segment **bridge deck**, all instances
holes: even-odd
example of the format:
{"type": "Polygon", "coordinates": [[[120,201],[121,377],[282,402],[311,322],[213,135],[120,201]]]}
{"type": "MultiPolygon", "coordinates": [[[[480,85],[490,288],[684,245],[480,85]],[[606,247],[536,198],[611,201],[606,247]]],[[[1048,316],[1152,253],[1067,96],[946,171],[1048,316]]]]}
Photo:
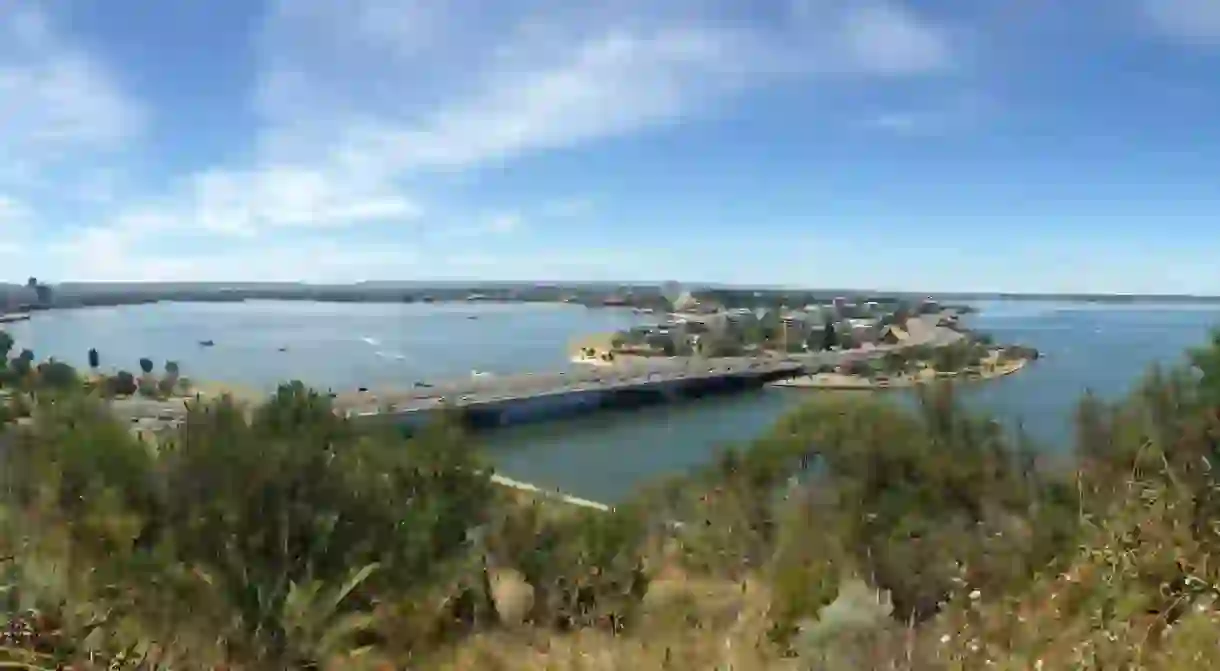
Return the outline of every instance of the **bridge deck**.
{"type": "Polygon", "coordinates": [[[343,394],[336,400],[339,407],[358,415],[374,413],[387,408],[394,412],[406,412],[436,408],[448,403],[459,407],[550,395],[641,387],[675,381],[764,375],[787,372],[798,373],[802,367],[798,362],[752,358],[707,360],[668,360],[617,365],[611,367],[582,369],[557,373],[479,376],[405,390],[343,394]]]}

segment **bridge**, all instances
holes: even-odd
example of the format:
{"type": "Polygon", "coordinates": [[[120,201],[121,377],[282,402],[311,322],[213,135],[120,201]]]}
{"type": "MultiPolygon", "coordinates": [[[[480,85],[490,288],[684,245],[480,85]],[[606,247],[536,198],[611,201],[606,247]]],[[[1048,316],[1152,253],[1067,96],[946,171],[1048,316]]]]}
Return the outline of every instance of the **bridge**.
{"type": "Polygon", "coordinates": [[[335,404],[351,418],[388,420],[411,427],[423,424],[445,409],[454,409],[470,424],[477,427],[498,426],[571,415],[602,408],[633,407],[684,398],[731,392],[760,387],[769,382],[805,374],[808,363],[776,358],[730,358],[706,360],[686,358],[626,363],[604,368],[593,367],[556,373],[495,376],[479,376],[392,392],[366,392],[340,395],[335,404]]]}

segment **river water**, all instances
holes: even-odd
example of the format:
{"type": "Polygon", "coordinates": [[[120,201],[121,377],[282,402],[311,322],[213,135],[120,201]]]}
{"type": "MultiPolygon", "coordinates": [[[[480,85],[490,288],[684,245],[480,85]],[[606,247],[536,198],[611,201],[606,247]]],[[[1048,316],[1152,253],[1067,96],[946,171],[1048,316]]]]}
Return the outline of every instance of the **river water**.
{"type": "MultiPolygon", "coordinates": [[[[641,320],[631,312],[563,305],[422,304],[349,304],[263,301],[243,303],[185,303],[53,311],[8,326],[19,347],[31,347],[40,358],[52,356],[83,367],[90,347],[99,349],[104,367],[136,369],[139,357],[179,361],[185,375],[270,390],[278,381],[295,378],[321,388],[375,387],[469,375],[474,370],[501,373],[556,370],[568,367],[567,344],[579,336],[623,328],[641,320]],[[199,340],[213,339],[215,347],[199,347],[199,340]]],[[[971,326],[994,334],[996,341],[1036,346],[1046,357],[1013,376],[965,387],[966,401],[1023,427],[1050,450],[1060,449],[1068,441],[1071,406],[1087,387],[1108,398],[1123,394],[1152,363],[1175,361],[1187,347],[1203,342],[1210,328],[1220,324],[1220,304],[1156,304],[1099,305],[1082,303],[1014,301],[976,304],[982,310],[971,318],[971,326]]],[[[488,452],[504,475],[598,500],[615,501],[652,478],[704,463],[718,448],[751,439],[816,390],[766,389],[756,392],[500,430],[485,436],[488,452]]]]}

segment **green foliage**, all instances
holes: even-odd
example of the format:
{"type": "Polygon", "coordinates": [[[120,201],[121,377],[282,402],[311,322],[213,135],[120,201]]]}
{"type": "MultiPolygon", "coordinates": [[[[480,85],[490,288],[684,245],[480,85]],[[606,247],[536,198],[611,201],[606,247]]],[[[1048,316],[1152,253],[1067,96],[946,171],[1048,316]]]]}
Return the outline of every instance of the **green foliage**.
{"type": "Polygon", "coordinates": [[[882,357],[881,364],[882,370],[891,375],[897,375],[907,372],[910,368],[910,363],[900,350],[893,350],[888,352],[882,357]]]}
{"type": "Polygon", "coordinates": [[[792,646],[803,662],[819,669],[845,669],[876,668],[878,643],[888,637],[893,638],[899,627],[892,617],[893,606],[886,598],[861,580],[853,578],[843,582],[834,601],[821,608],[815,617],[808,618],[801,622],[792,646]]]}
{"type": "Polygon", "coordinates": [[[154,367],[153,361],[149,358],[139,358],[139,366],[141,371],[145,374],[150,374],[154,367]]]}
{"type": "Polygon", "coordinates": [[[98,352],[94,347],[88,350],[88,365],[90,369],[97,369],[100,365],[100,357],[98,352]]]}
{"type": "Polygon", "coordinates": [[[16,358],[12,359],[9,366],[20,379],[27,377],[33,368],[33,363],[35,356],[32,350],[28,349],[23,349],[16,358]]]}
{"type": "Polygon", "coordinates": [[[840,345],[840,341],[833,322],[828,319],[825,324],[821,349],[824,351],[832,350],[840,345]]]}
{"type": "MultiPolygon", "coordinates": [[[[7,622],[34,633],[0,650],[0,662],[81,668],[367,668],[379,659],[386,667],[437,668],[418,656],[493,622],[488,569],[513,568],[534,588],[530,620],[536,630],[596,627],[621,635],[597,640],[649,642],[653,632],[636,617],[656,573],[684,568],[683,577],[731,585],[764,582],[764,630],[797,658],[796,668],[1192,668],[1209,668],[1220,635],[1219,484],[1213,465],[1220,462],[1220,334],[1181,366],[1153,369],[1127,397],[1113,402],[1086,395],[1076,409],[1075,473],[1035,466],[1031,445],[992,420],[965,411],[949,385],[930,387],[908,408],[877,399],[820,395],[750,444],[724,451],[707,467],[661,484],[611,513],[516,505],[496,495],[466,435],[451,424],[437,424],[407,442],[390,430],[357,426],[336,414],[328,397],[291,382],[261,406],[249,410],[229,399],[190,406],[185,423],[153,444],[136,441],[99,401],[55,383],[54,361],[40,366],[30,391],[9,394],[6,417],[32,416],[1,435],[0,557],[7,622]]],[[[704,649],[719,646],[749,621],[739,602],[730,629],[695,633],[704,649]]],[[[887,370],[930,352],[908,350],[882,361],[887,370]]],[[[978,355],[979,345],[966,343],[944,357],[978,355]]],[[[602,655],[627,669],[631,659],[602,655]]]]}
{"type": "Polygon", "coordinates": [[[139,390],[134,376],[129,371],[120,371],[106,380],[106,390],[110,395],[121,396],[129,396],[134,394],[139,390]]]}
{"type": "Polygon", "coordinates": [[[5,330],[0,330],[0,365],[7,364],[10,355],[12,350],[15,345],[15,342],[11,335],[5,330]]]}
{"type": "Polygon", "coordinates": [[[50,361],[45,364],[39,366],[39,375],[41,383],[47,387],[54,389],[66,390],[79,387],[80,380],[75,369],[66,363],[54,361],[50,361]]]}
{"type": "Polygon", "coordinates": [[[845,365],[846,372],[851,375],[865,377],[872,377],[875,371],[869,361],[862,359],[853,359],[845,365]]]}
{"type": "Polygon", "coordinates": [[[327,655],[354,647],[359,632],[369,629],[377,595],[408,595],[427,588],[470,551],[466,531],[486,522],[492,487],[461,434],[451,427],[436,427],[405,443],[393,432],[360,432],[330,410],[329,400],[297,384],[284,387],[248,421],[230,400],[192,407],[184,425],[154,450],[132,438],[97,402],[75,396],[38,408],[34,427],[20,433],[7,465],[9,506],[42,522],[23,531],[34,539],[31,558],[68,557],[91,568],[60,588],[102,603],[142,631],[161,631],[167,644],[191,630],[223,643],[222,655],[235,660],[262,661],[275,668],[321,661],[327,655]],[[168,622],[161,609],[167,596],[194,605],[192,616],[168,622]]]}
{"type": "Polygon", "coordinates": [[[582,510],[570,515],[545,517],[536,505],[504,514],[490,533],[489,547],[498,562],[516,568],[536,591],[529,619],[536,624],[563,629],[595,626],[618,631],[630,626],[648,586],[648,576],[644,569],[643,553],[648,532],[645,515],[629,508],[608,513],[582,510]]]}

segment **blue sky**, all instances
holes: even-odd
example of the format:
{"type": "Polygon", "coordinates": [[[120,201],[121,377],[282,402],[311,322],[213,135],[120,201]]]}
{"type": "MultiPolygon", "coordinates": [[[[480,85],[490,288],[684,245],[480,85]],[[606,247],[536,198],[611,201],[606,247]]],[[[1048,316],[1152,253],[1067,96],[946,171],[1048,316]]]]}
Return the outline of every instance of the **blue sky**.
{"type": "Polygon", "coordinates": [[[549,0],[174,0],[8,0],[0,10],[0,260],[13,280],[297,280],[340,282],[376,279],[665,280],[922,290],[1220,293],[1220,0],[750,0],[611,0],[583,3],[549,0]]]}

